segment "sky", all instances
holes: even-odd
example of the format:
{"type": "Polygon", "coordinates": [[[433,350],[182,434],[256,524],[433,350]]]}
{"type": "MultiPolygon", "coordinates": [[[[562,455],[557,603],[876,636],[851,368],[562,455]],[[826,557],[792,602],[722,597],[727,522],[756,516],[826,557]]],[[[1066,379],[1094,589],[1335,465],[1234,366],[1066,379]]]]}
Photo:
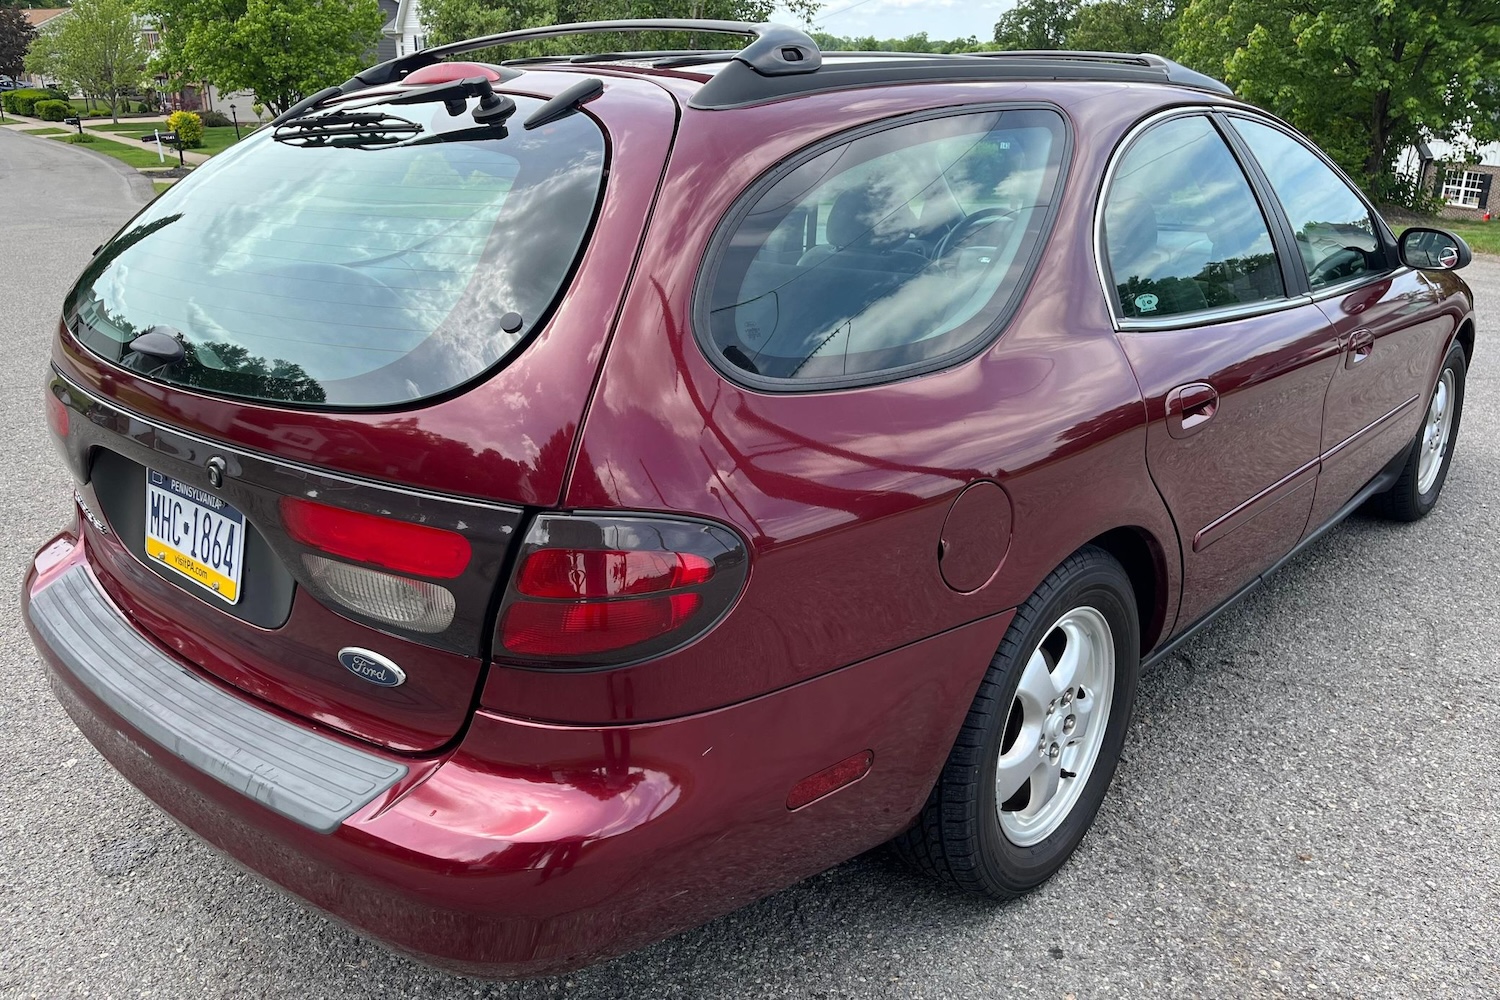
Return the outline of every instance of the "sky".
{"type": "MultiPolygon", "coordinates": [[[[873,35],[878,38],[898,38],[924,31],[933,39],[948,39],[973,35],[985,40],[993,36],[993,27],[1003,10],[1013,6],[1014,0],[824,0],[823,7],[814,22],[815,30],[843,36],[873,35]]],[[[800,21],[779,7],[772,20],[800,26],[800,21]]]]}

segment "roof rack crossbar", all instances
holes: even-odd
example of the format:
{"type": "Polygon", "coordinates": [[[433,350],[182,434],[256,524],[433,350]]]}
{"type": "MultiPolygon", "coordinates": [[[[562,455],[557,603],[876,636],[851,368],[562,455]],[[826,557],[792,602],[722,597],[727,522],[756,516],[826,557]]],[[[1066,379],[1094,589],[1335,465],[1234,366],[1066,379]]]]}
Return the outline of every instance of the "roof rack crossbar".
{"type": "Polygon", "coordinates": [[[816,44],[804,32],[784,25],[708,19],[629,19],[565,24],[522,29],[469,39],[425,49],[376,65],[359,73],[352,79],[371,86],[396,82],[412,71],[435,63],[449,56],[502,45],[578,35],[621,32],[674,31],[740,35],[754,38],[751,43],[730,57],[764,76],[783,76],[815,72],[821,64],[821,54],[816,44]]]}

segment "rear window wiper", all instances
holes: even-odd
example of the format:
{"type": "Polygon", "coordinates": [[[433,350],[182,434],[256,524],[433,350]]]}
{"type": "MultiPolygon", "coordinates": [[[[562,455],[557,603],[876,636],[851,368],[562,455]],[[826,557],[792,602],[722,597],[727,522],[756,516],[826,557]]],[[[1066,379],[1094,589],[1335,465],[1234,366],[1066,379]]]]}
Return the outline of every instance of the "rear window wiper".
{"type": "Polygon", "coordinates": [[[367,147],[394,144],[424,131],[421,125],[400,117],[377,112],[366,112],[341,110],[313,117],[300,118],[276,127],[273,136],[274,140],[300,146],[367,147]]]}

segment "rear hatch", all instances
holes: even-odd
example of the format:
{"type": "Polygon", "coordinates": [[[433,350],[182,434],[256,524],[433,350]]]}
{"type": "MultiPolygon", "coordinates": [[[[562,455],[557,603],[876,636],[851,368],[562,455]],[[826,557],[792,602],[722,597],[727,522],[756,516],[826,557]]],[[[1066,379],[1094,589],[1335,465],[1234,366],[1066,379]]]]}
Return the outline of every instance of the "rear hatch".
{"type": "Polygon", "coordinates": [[[141,628],[221,680],[296,714],[395,749],[429,751],[451,740],[468,717],[488,651],[502,574],[527,508],[557,503],[576,434],[651,206],[676,119],[672,98],[645,80],[611,80],[597,99],[532,129],[522,123],[578,75],[529,71],[506,88],[517,110],[501,121],[471,114],[479,102],[395,104],[356,94],[356,111],[265,130],[199,169],[151,205],[100,250],[67,299],[55,358],[53,419],[80,485],[85,539],[100,583],[141,628]]]}

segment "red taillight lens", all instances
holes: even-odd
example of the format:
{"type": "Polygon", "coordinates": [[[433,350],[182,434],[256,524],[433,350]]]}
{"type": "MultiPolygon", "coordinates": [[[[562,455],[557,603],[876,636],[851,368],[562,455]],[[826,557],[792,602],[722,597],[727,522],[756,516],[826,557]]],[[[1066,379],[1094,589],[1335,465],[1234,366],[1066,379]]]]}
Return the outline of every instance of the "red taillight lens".
{"type": "Polygon", "coordinates": [[[335,507],[294,497],[284,497],[281,501],[281,514],[286,531],[296,541],[327,553],[417,576],[444,579],[456,578],[464,572],[471,558],[471,548],[468,540],[456,532],[335,507]]]}
{"type": "Polygon", "coordinates": [[[66,438],[69,430],[69,419],[68,408],[50,391],[46,391],[46,412],[48,423],[52,431],[60,438],[66,438]]]}
{"type": "Polygon", "coordinates": [[[515,653],[533,656],[586,655],[633,646],[668,634],[686,622],[699,607],[702,598],[697,593],[686,592],[647,598],[612,601],[556,603],[518,602],[508,607],[502,627],[506,648],[515,653]]]}
{"type": "Polygon", "coordinates": [[[518,577],[517,590],[526,596],[556,599],[599,598],[651,593],[704,583],[713,575],[713,563],[703,555],[684,552],[542,549],[533,552],[526,558],[518,577]]]}
{"type": "Polygon", "coordinates": [[[496,657],[532,666],[596,667],[635,661],[673,649],[705,631],[735,602],[747,572],[746,552],[738,536],[726,528],[701,522],[653,517],[603,517],[579,515],[543,515],[534,521],[519,555],[518,564],[496,628],[496,657]]]}

